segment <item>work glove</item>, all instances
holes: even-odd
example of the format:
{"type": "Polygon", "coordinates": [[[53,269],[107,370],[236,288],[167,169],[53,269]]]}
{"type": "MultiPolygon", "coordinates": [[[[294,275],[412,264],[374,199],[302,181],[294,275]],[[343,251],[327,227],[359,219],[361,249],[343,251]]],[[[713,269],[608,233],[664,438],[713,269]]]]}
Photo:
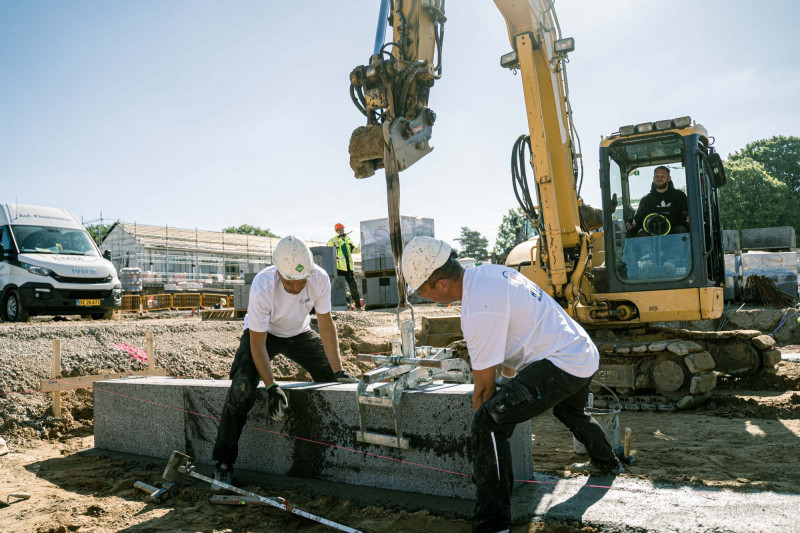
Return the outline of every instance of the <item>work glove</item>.
{"type": "Polygon", "coordinates": [[[340,370],[334,374],[337,381],[341,383],[356,383],[360,381],[345,370],[340,370]]]}
{"type": "Polygon", "coordinates": [[[285,408],[288,408],[288,399],[280,387],[275,382],[267,388],[268,402],[268,412],[270,419],[276,422],[279,422],[283,420],[285,408]]]}

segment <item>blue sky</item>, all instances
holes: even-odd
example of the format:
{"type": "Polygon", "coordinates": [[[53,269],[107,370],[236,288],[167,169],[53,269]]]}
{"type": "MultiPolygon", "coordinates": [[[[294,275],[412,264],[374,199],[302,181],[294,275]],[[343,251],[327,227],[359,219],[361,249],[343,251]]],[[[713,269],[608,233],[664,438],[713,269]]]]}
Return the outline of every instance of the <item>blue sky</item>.
{"type": "MultiPolygon", "coordinates": [[[[383,171],[370,179],[356,180],[349,169],[347,147],[351,131],[364,121],[349,99],[348,74],[371,55],[379,1],[303,2],[173,0],[115,1],[0,1],[0,201],[64,207],[86,220],[103,219],[211,230],[247,223],[308,239],[327,240],[338,221],[355,230],[360,221],[387,216],[383,171]]],[[[794,0],[674,0],[667,2],[636,0],[557,0],[556,7],[563,32],[577,41],[568,68],[572,104],[585,158],[584,199],[598,206],[597,147],[600,137],[625,124],[689,115],[708,128],[723,158],[754,140],[780,135],[800,135],[800,4],[794,0]]],[[[430,105],[438,115],[432,138],[433,152],[401,175],[401,213],[434,218],[438,237],[453,241],[462,225],[480,231],[492,244],[503,215],[516,205],[508,169],[512,144],[527,129],[520,77],[499,67],[499,56],[511,50],[504,22],[493,1],[464,0],[447,3],[442,79],[432,88],[430,105]]]]}

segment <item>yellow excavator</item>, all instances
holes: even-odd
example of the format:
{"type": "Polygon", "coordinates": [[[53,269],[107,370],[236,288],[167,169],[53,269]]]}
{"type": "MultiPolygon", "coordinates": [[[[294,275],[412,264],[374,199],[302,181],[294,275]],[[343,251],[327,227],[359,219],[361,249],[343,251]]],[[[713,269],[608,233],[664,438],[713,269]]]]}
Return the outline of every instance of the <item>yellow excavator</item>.
{"type": "MultiPolygon", "coordinates": [[[[506,23],[512,51],[500,57],[501,66],[521,74],[529,131],[515,142],[511,159],[515,193],[536,236],[512,249],[505,261],[542,287],[591,333],[601,353],[601,366],[596,379],[615,391],[626,409],[663,410],[694,407],[710,397],[718,372],[737,376],[772,370],[781,357],[772,338],[757,331],[704,332],[668,327],[667,323],[716,319],[722,315],[724,271],[718,188],[725,184],[725,170],[706,129],[687,116],[620,126],[617,131],[602,139],[600,146],[600,182],[602,211],[583,204],[580,194],[582,171],[580,143],[573,124],[566,72],[566,58],[574,49],[574,39],[562,37],[553,0],[494,0],[506,23]],[[650,190],[656,169],[667,169],[674,188],[683,190],[687,199],[681,226],[657,211],[643,220],[635,208],[650,190]],[[532,169],[533,177],[529,184],[526,167],[532,169]]],[[[436,115],[428,106],[430,89],[442,73],[442,46],[445,22],[444,0],[383,0],[373,54],[368,64],[356,67],[350,75],[352,100],[368,122],[353,132],[350,143],[350,163],[358,179],[373,175],[376,169],[385,168],[393,255],[398,266],[402,252],[399,217],[399,173],[431,151],[430,140],[436,115]],[[386,43],[382,32],[386,21],[393,27],[392,41],[386,43]]],[[[431,345],[436,337],[450,339],[458,328],[458,319],[424,319],[423,328],[431,345]]],[[[405,285],[398,267],[400,306],[405,305],[405,285]]],[[[597,406],[608,400],[598,389],[597,406]]]]}

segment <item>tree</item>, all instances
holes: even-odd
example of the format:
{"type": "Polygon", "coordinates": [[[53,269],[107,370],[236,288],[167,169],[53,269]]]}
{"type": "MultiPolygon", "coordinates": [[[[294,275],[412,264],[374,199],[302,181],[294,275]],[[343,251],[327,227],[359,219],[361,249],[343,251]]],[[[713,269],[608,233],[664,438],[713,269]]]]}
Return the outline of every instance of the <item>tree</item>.
{"type": "Polygon", "coordinates": [[[231,233],[261,236],[279,238],[280,236],[275,234],[268,229],[263,229],[257,226],[253,226],[248,224],[242,224],[237,227],[233,226],[222,229],[223,233],[231,233]]]}
{"type": "Polygon", "coordinates": [[[769,139],[758,140],[748,144],[745,148],[729,157],[729,162],[750,159],[761,164],[768,174],[788,186],[790,193],[800,193],[800,137],[775,136],[769,139]]]}
{"type": "Polygon", "coordinates": [[[459,242],[462,247],[462,251],[458,254],[463,257],[469,257],[481,260],[488,258],[489,253],[487,252],[488,240],[477,231],[470,230],[468,227],[461,227],[461,237],[454,239],[459,242]]]}
{"type": "Polygon", "coordinates": [[[737,230],[775,226],[796,225],[798,220],[787,185],[771,176],[760,163],[745,157],[739,157],[726,163],[727,184],[719,190],[721,220],[723,228],[737,230]]]}
{"type": "Polygon", "coordinates": [[[501,256],[505,255],[508,250],[520,242],[520,239],[524,239],[524,234],[526,223],[526,218],[521,208],[517,207],[508,211],[503,217],[497,233],[495,245],[493,249],[494,253],[501,256]]]}
{"type": "Polygon", "coordinates": [[[113,224],[92,224],[85,226],[85,228],[95,242],[99,245],[102,241],[108,234],[109,231],[113,224]]]}

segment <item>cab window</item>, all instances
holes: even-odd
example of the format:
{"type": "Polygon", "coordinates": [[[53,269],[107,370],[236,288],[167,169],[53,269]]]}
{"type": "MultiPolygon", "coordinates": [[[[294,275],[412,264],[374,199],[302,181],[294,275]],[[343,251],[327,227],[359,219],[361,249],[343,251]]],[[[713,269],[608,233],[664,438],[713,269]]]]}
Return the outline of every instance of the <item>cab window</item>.
{"type": "Polygon", "coordinates": [[[614,237],[614,269],[619,280],[631,283],[646,283],[656,281],[674,281],[686,278],[691,272],[691,243],[688,224],[688,208],[686,174],[683,162],[683,144],[680,136],[667,136],[619,142],[609,150],[609,182],[613,209],[612,218],[614,237]]]}

